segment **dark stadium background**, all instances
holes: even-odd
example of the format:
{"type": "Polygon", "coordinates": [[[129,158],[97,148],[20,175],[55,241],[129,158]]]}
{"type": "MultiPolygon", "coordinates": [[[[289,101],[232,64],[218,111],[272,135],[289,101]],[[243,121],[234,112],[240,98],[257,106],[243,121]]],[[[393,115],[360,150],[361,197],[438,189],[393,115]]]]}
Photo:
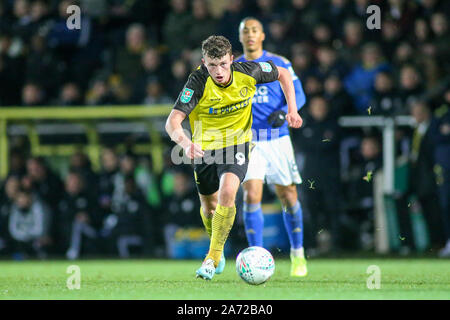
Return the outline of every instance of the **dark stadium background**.
{"type": "MultiPolygon", "coordinates": [[[[125,0],[46,1],[42,0],[0,0],[0,258],[11,259],[62,257],[67,258],[98,256],[201,257],[208,242],[201,228],[198,199],[189,166],[175,166],[170,159],[172,145],[163,129],[165,119],[191,71],[200,64],[200,42],[214,33],[230,38],[236,57],[243,52],[238,37],[239,22],[246,16],[255,16],[263,22],[266,34],[265,49],[287,57],[302,82],[308,101],[300,112],[305,121],[303,128],[293,131],[294,146],[304,182],[299,190],[305,221],[305,245],[307,257],[343,254],[391,253],[405,255],[437,256],[450,237],[449,173],[450,169],[450,33],[448,25],[450,3],[444,0],[378,1],[354,0],[241,0],[175,0],[171,1],[125,0]],[[72,4],[81,6],[81,30],[68,30],[66,7],[72,4]],[[373,3],[381,8],[381,30],[368,30],[366,8],[373,3]],[[18,211],[33,211],[33,219],[19,223],[13,218],[18,211]],[[388,119],[399,119],[397,125],[386,132],[388,119]],[[389,158],[392,170],[386,174],[389,158]]],[[[274,254],[287,253],[284,232],[276,215],[267,215],[267,222],[276,232],[270,234],[274,254]]],[[[233,229],[227,253],[235,252],[247,245],[240,214],[233,229]]],[[[267,187],[264,194],[265,211],[278,211],[273,192],[267,187]]]]}

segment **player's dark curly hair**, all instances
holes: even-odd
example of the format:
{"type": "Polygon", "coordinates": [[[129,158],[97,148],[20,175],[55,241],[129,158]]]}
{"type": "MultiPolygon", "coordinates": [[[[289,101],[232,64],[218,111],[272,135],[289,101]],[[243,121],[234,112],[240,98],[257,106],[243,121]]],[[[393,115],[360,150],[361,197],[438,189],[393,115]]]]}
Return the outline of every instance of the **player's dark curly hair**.
{"type": "Polygon", "coordinates": [[[228,53],[232,56],[232,48],[231,44],[228,39],[222,36],[212,35],[202,42],[202,52],[203,56],[207,56],[214,59],[219,59],[223,57],[228,53]]]}

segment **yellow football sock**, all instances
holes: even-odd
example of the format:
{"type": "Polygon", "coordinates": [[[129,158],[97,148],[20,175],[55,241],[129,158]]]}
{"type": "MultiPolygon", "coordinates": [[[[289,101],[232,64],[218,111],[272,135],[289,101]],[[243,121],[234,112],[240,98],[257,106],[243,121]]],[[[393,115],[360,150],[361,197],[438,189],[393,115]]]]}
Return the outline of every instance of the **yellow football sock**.
{"type": "Polygon", "coordinates": [[[211,238],[212,232],[212,221],[213,217],[212,215],[208,217],[204,214],[202,207],[200,209],[200,215],[203,222],[205,228],[210,238],[211,238]]]}
{"type": "Polygon", "coordinates": [[[214,265],[217,266],[221,258],[225,243],[227,239],[234,222],[236,213],[236,207],[225,207],[218,204],[212,219],[212,233],[211,237],[210,248],[206,259],[210,258],[214,261],[214,265]]]}

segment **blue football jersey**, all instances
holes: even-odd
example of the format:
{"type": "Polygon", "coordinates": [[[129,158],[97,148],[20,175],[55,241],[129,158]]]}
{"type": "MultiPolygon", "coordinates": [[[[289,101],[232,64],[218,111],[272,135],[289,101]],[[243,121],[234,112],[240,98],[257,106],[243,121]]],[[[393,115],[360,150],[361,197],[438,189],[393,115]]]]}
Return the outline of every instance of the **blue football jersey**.
{"type": "MultiPolygon", "coordinates": [[[[280,110],[287,112],[287,104],[279,81],[275,81],[269,83],[256,85],[257,89],[253,99],[252,105],[253,121],[252,127],[253,135],[253,140],[271,140],[271,129],[274,130],[279,129],[278,138],[289,134],[288,126],[286,121],[281,127],[274,129],[268,122],[269,115],[275,111],[280,110]]],[[[295,73],[289,60],[283,57],[264,50],[262,56],[252,61],[257,62],[262,62],[272,60],[275,65],[283,67],[289,70],[293,79],[295,89],[296,101],[299,110],[305,103],[306,99],[301,82],[295,73]]],[[[247,61],[243,55],[234,60],[238,62],[243,62],[247,61]]]]}

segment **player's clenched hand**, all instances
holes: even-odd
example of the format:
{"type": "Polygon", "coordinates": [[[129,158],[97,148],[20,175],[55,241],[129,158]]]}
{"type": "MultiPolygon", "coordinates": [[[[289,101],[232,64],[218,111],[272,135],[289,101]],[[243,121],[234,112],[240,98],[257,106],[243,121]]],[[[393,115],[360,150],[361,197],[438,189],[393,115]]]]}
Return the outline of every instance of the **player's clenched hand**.
{"type": "Polygon", "coordinates": [[[196,158],[200,158],[204,156],[204,152],[199,144],[191,143],[185,149],[184,147],[184,151],[188,158],[192,159],[196,158]]]}
{"type": "Polygon", "coordinates": [[[287,121],[289,126],[293,128],[300,128],[303,122],[303,121],[299,114],[295,111],[296,112],[289,113],[286,115],[286,119],[287,121]]]}

